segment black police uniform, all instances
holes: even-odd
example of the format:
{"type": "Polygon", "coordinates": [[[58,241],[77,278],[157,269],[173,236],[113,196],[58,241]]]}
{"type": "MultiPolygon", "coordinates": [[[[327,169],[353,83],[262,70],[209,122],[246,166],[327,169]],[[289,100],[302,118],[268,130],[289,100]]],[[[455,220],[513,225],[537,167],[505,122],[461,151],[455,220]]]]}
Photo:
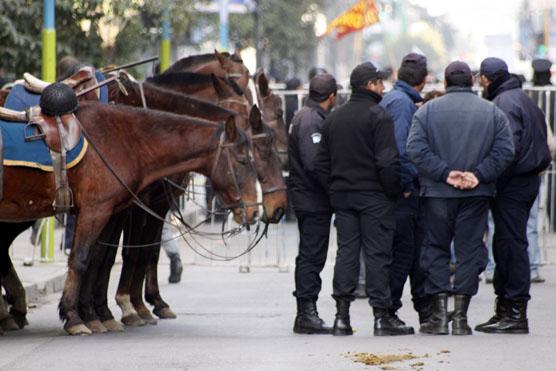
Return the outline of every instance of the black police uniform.
{"type": "Polygon", "coordinates": [[[329,242],[330,222],[332,213],[327,193],[319,183],[314,172],[313,163],[320,143],[322,126],[327,113],[318,103],[308,98],[305,105],[294,117],[290,131],[288,149],[290,172],[288,183],[292,203],[298,222],[300,236],[299,251],[296,261],[295,276],[296,289],[294,295],[298,298],[316,301],[321,288],[321,280],[319,275],[323,268],[326,260],[329,242]]]}

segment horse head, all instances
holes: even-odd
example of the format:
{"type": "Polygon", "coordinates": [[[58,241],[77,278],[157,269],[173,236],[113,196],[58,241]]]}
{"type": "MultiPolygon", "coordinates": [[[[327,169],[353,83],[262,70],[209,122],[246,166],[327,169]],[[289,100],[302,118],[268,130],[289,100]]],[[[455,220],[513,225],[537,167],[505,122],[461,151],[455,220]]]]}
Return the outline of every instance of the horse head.
{"type": "Polygon", "coordinates": [[[254,161],[263,196],[263,205],[264,213],[262,217],[263,222],[278,223],[285,212],[287,205],[286,185],[282,173],[282,166],[277,152],[276,151],[275,136],[273,130],[263,122],[261,113],[257,106],[252,106],[249,116],[249,125],[248,132],[252,141],[254,161]]]}
{"type": "Polygon", "coordinates": [[[272,130],[274,130],[276,137],[276,146],[283,166],[287,165],[287,157],[288,139],[285,121],[282,101],[280,97],[273,93],[269,87],[268,81],[264,72],[260,71],[255,76],[256,89],[259,103],[261,106],[264,120],[272,130]]]}
{"type": "Polygon", "coordinates": [[[222,129],[218,133],[218,148],[214,151],[210,178],[216,194],[223,208],[232,209],[234,220],[239,224],[245,225],[254,223],[258,213],[256,183],[257,177],[251,153],[251,144],[245,132],[237,127],[234,116],[230,116],[226,121],[222,129]]]}

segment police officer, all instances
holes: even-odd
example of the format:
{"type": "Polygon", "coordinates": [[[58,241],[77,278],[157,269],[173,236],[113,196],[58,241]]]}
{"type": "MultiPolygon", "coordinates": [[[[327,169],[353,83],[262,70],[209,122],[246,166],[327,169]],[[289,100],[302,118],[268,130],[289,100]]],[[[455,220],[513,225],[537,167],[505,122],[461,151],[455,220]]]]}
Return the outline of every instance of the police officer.
{"type": "Polygon", "coordinates": [[[411,290],[414,306],[419,315],[419,322],[424,323],[431,315],[430,301],[424,290],[424,273],[420,267],[420,259],[421,245],[424,235],[424,219],[420,209],[418,174],[416,167],[411,162],[406,153],[406,143],[413,116],[417,110],[416,104],[423,101],[420,93],[424,88],[428,72],[426,56],[415,53],[410,53],[403,58],[398,73],[398,79],[391,90],[380,103],[392,116],[394,125],[397,146],[400,155],[402,196],[395,205],[396,225],[393,247],[393,258],[390,273],[390,285],[392,300],[391,314],[396,320],[400,321],[395,312],[402,306],[401,299],[406,280],[409,274],[411,281],[411,290]]]}
{"type": "Polygon", "coordinates": [[[474,94],[472,90],[472,75],[467,63],[456,61],[447,66],[445,73],[446,95],[429,102],[418,110],[414,116],[407,143],[407,154],[419,171],[420,195],[424,199],[425,221],[427,229],[421,257],[421,266],[426,271],[425,292],[433,297],[433,312],[429,320],[421,324],[420,332],[438,335],[449,333],[447,303],[449,293],[455,294],[452,335],[469,335],[473,332],[467,323],[467,312],[471,297],[478,291],[478,277],[487,264],[487,254],[482,235],[486,229],[489,203],[495,192],[495,180],[509,164],[513,157],[513,144],[507,118],[503,112],[490,103],[474,94]],[[450,281],[450,246],[454,239],[457,261],[453,285],[450,281]]]}
{"type": "Polygon", "coordinates": [[[316,74],[310,81],[309,96],[304,106],[293,118],[290,130],[288,149],[290,172],[288,183],[292,203],[298,223],[300,241],[295,271],[295,288],[294,295],[297,301],[297,314],[293,329],[295,333],[314,334],[330,334],[330,329],[318,315],[316,304],[321,287],[320,273],[325,265],[329,243],[330,223],[332,213],[326,191],[321,186],[316,178],[313,162],[321,140],[321,131],[324,120],[335,103],[337,90],[336,80],[331,74],[316,74]]]}
{"type": "Polygon", "coordinates": [[[352,95],[347,103],[333,111],[326,120],[322,133],[321,144],[315,165],[321,182],[329,190],[332,207],[335,211],[338,246],[333,282],[333,295],[337,310],[332,335],[353,335],[353,330],[350,324],[349,308],[358,282],[360,250],[364,251],[366,268],[366,288],[375,318],[374,329],[375,336],[412,334],[413,329],[395,321],[390,313],[391,303],[389,284],[389,270],[391,262],[392,242],[395,224],[394,208],[395,198],[401,194],[399,161],[391,115],[378,104],[382,98],[384,74],[371,63],[367,62],[356,66],[350,77],[352,95]]]}
{"type": "Polygon", "coordinates": [[[495,313],[490,320],[477,326],[475,330],[490,333],[528,333],[527,304],[530,299],[530,271],[526,230],[531,208],[538,194],[540,181],[539,174],[550,165],[551,158],[547,142],[547,129],[544,115],[540,108],[522,91],[520,81],[508,72],[507,64],[499,58],[487,58],[480,65],[480,80],[485,92],[485,97],[495,103],[508,117],[513,135],[515,147],[515,156],[512,163],[496,183],[496,196],[491,206],[494,223],[493,251],[495,263],[494,278],[493,282],[496,296],[495,313]]]}

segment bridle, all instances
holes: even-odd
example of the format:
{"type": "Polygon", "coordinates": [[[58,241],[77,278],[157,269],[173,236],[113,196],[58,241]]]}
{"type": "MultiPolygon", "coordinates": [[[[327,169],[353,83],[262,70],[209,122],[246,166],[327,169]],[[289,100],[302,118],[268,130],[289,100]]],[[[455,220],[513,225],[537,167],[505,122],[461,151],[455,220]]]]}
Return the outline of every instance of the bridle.
{"type": "MultiPolygon", "coordinates": [[[[220,208],[228,209],[239,208],[241,213],[241,224],[246,225],[247,223],[247,207],[252,206],[259,206],[261,203],[251,203],[247,204],[243,199],[243,196],[239,182],[238,176],[231,159],[232,154],[237,157],[230,149],[238,145],[238,142],[230,143],[225,143],[225,132],[223,131],[220,135],[218,146],[214,160],[210,178],[214,179],[217,171],[220,159],[225,157],[221,155],[225,152],[227,161],[226,162],[228,172],[232,175],[233,184],[236,194],[231,204],[223,204],[220,194],[216,193],[221,204],[220,208]]],[[[250,166],[254,169],[250,152],[248,158],[250,166]]]]}
{"type": "MultiPolygon", "coordinates": [[[[269,194],[281,191],[285,191],[288,189],[284,186],[278,186],[267,188],[265,188],[264,184],[267,183],[267,179],[262,179],[261,181],[260,179],[261,187],[261,191],[263,195],[269,194]]],[[[259,140],[267,140],[268,138],[271,134],[267,133],[261,133],[257,134],[253,134],[251,137],[252,142],[253,146],[256,146],[256,142],[259,140]]],[[[277,153],[279,152],[273,147],[275,146],[271,146],[271,151],[277,153]]]]}
{"type": "MultiPolygon", "coordinates": [[[[244,99],[228,98],[217,101],[219,105],[234,104],[238,104],[244,106],[246,111],[244,112],[246,116],[249,109],[249,103],[245,97],[246,96],[240,96],[244,99]]],[[[268,188],[265,187],[266,179],[259,179],[261,186],[261,191],[263,195],[269,194],[281,191],[284,191],[288,188],[279,186],[268,188]]],[[[269,133],[260,133],[258,134],[254,134],[250,136],[253,146],[255,146],[257,140],[264,140],[269,137],[269,133]]],[[[279,155],[281,151],[278,150],[273,146],[271,150],[279,155]]],[[[279,118],[269,122],[278,122],[279,118]]]]}

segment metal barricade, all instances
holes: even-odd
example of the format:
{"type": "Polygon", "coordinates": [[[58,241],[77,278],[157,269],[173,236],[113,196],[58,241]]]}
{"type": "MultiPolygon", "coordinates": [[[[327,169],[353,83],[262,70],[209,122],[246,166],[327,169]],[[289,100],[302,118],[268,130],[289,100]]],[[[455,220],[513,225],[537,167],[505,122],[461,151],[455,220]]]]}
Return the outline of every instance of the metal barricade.
{"type": "MultiPolygon", "coordinates": [[[[251,252],[239,258],[237,262],[241,272],[248,272],[253,267],[274,267],[281,271],[287,271],[294,266],[294,259],[297,254],[298,238],[297,226],[295,222],[283,220],[278,224],[269,226],[268,238],[263,238],[258,246],[251,252]]],[[[556,165],[553,161],[551,167],[542,174],[542,184],[539,196],[539,239],[544,263],[549,263],[556,259],[552,259],[551,252],[556,246],[556,165]]],[[[203,244],[204,248],[197,247],[207,254],[206,249],[226,257],[232,257],[241,253],[248,244],[251,237],[250,233],[244,232],[227,245],[218,239],[194,238],[198,243],[203,244]]],[[[536,102],[546,115],[546,121],[551,133],[554,133],[556,88],[552,87],[525,87],[524,91],[536,102]]],[[[192,221],[201,221],[205,216],[205,210],[204,191],[200,191],[200,185],[204,184],[204,177],[197,175],[195,179],[195,200],[183,198],[181,204],[186,215],[192,221]]],[[[289,100],[295,102],[294,112],[303,106],[304,101],[308,95],[308,90],[287,91],[283,90],[273,90],[282,100],[284,113],[293,107],[286,107],[286,97],[295,97],[289,100]]],[[[224,264],[221,262],[209,260],[195,253],[188,248],[184,258],[187,263],[194,264],[224,264]]],[[[332,229],[327,263],[334,264],[336,248],[336,239],[334,227],[332,229]]],[[[202,228],[214,232],[221,229],[221,223],[213,219],[202,228]]],[[[350,93],[347,89],[339,92],[340,102],[346,101],[350,93]]],[[[186,234],[185,239],[191,239],[186,234]]],[[[233,225],[232,221],[227,225],[233,225]]]]}

